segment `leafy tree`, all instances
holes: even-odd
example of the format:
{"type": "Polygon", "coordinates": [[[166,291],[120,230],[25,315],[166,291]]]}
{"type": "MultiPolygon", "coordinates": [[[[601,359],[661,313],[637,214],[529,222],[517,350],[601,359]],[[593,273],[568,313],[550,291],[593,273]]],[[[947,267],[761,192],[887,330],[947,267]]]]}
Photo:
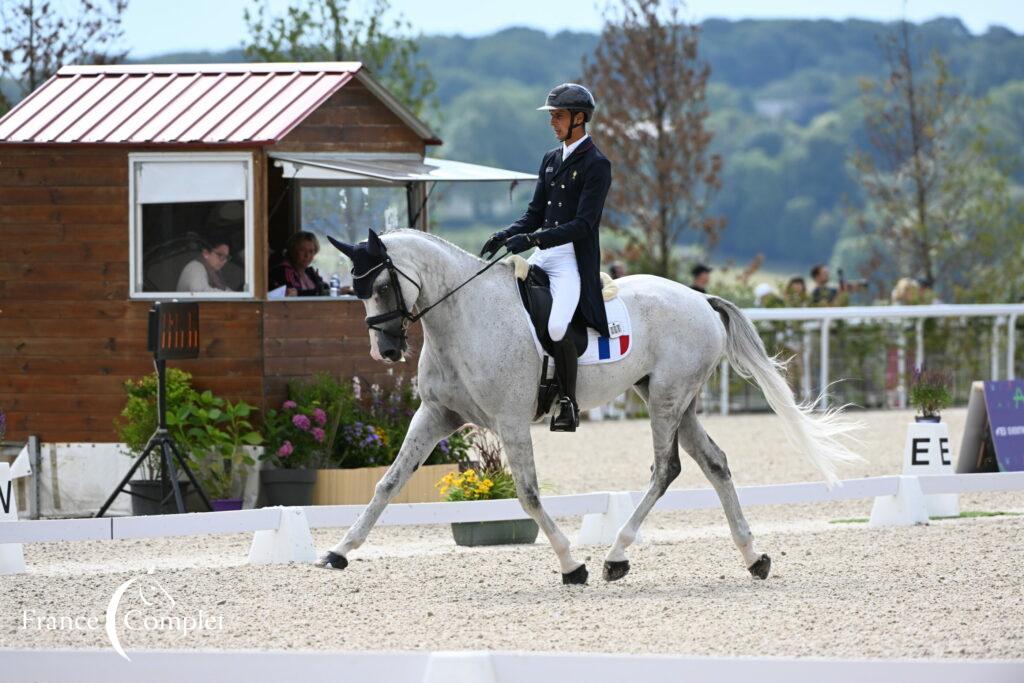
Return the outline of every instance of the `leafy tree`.
{"type": "Polygon", "coordinates": [[[963,274],[990,266],[998,255],[999,236],[1009,207],[1006,181],[987,152],[982,134],[967,123],[974,103],[960,91],[941,54],[932,53],[930,72],[923,73],[913,52],[910,28],[905,22],[883,43],[890,71],[882,82],[864,81],[862,97],[871,152],[859,152],[852,157],[867,204],[858,221],[863,231],[870,236],[875,259],[888,279],[907,275],[928,279],[948,295],[964,284],[963,274]]]}
{"type": "Polygon", "coordinates": [[[626,0],[620,14],[609,8],[598,48],[584,64],[584,79],[599,96],[599,107],[593,128],[614,168],[614,179],[609,195],[609,226],[628,235],[633,244],[644,244],[646,259],[639,267],[662,276],[676,277],[678,265],[673,256],[674,247],[684,233],[695,231],[712,246],[724,226],[724,218],[712,215],[708,205],[721,186],[722,158],[708,149],[713,135],[705,124],[709,114],[705,95],[711,67],[698,56],[699,29],[679,19],[680,4],[674,0],[626,0]]]}
{"type": "Polygon", "coordinates": [[[298,62],[319,61],[359,61],[376,74],[387,88],[417,115],[423,115],[435,104],[432,97],[437,85],[425,63],[419,59],[417,39],[405,35],[412,26],[401,17],[389,23],[384,19],[390,9],[389,0],[375,0],[366,18],[354,18],[349,8],[350,0],[292,0],[283,15],[271,16],[264,3],[254,0],[252,6],[243,10],[249,36],[245,49],[246,57],[267,62],[284,61],[298,62]]]}
{"type": "MultiPolygon", "coordinates": [[[[48,0],[4,0],[0,6],[0,75],[17,83],[23,96],[31,92],[67,64],[107,64],[120,62],[127,53],[114,49],[123,36],[122,17],[127,7],[127,0],[80,0],[73,11],[61,4],[56,5],[48,0]]],[[[10,106],[8,99],[0,91],[0,115],[10,106]]]]}

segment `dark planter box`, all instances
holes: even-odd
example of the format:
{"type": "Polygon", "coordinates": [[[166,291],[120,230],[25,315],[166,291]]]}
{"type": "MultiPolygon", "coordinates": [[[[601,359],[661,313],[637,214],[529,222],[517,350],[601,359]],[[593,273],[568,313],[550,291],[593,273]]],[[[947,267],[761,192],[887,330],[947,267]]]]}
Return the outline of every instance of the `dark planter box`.
{"type": "Polygon", "coordinates": [[[212,511],[228,511],[241,510],[243,502],[241,498],[233,498],[229,499],[221,499],[211,500],[212,511]]]}
{"type": "Polygon", "coordinates": [[[313,504],[313,493],[318,471],[314,469],[274,469],[260,471],[260,480],[263,487],[265,506],[307,506],[313,504]]]}
{"type": "MultiPolygon", "coordinates": [[[[177,514],[178,510],[174,496],[170,488],[166,488],[166,493],[170,495],[169,499],[163,504],[162,509],[159,501],[161,497],[161,480],[132,480],[129,484],[131,492],[138,495],[132,495],[131,501],[132,514],[137,516],[163,514],[177,514]]],[[[183,499],[187,504],[188,497],[191,492],[190,481],[178,481],[183,499]]]]}
{"type": "Polygon", "coordinates": [[[530,519],[452,523],[452,532],[457,545],[466,546],[496,545],[503,544],[530,544],[535,542],[539,532],[539,528],[535,521],[530,519]]]}

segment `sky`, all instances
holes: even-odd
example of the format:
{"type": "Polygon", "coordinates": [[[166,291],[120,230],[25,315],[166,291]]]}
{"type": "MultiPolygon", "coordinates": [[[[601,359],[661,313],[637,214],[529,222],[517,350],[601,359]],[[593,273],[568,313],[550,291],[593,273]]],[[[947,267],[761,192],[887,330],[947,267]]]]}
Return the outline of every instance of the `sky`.
{"type": "MultiPolygon", "coordinates": [[[[130,0],[125,19],[126,42],[132,57],[136,58],[176,51],[223,50],[240,46],[246,34],[242,10],[256,2],[266,2],[272,11],[282,11],[292,0],[130,0]]],[[[502,2],[491,0],[391,0],[393,10],[411,22],[414,30],[429,35],[436,34],[474,36],[484,35],[512,26],[526,26],[552,33],[566,29],[595,32],[600,29],[603,0],[514,0],[502,2]]],[[[687,4],[687,16],[692,22],[714,17],[731,19],[752,18],[770,18],[843,19],[852,17],[886,21],[898,19],[904,12],[904,2],[893,0],[690,0],[687,4]]],[[[973,33],[982,33],[993,23],[1024,34],[1024,0],[907,0],[905,12],[908,19],[917,22],[940,16],[958,17],[973,33]]],[[[353,10],[358,11],[370,5],[370,0],[350,0],[353,10]]]]}

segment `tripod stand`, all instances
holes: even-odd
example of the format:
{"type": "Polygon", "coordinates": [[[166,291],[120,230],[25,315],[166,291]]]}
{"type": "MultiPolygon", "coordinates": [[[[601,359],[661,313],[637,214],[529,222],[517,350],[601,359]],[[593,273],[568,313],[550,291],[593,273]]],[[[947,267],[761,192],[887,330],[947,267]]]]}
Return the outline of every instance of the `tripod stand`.
{"type": "Polygon", "coordinates": [[[182,455],[169,432],[166,420],[166,358],[195,358],[198,354],[198,308],[196,304],[162,303],[157,302],[150,312],[149,325],[149,350],[154,353],[154,362],[157,373],[157,407],[158,425],[143,451],[97,513],[95,517],[102,517],[120,493],[124,493],[149,500],[156,500],[148,496],[125,488],[139,467],[159,448],[161,464],[159,509],[160,513],[173,494],[178,513],[186,512],[175,461],[184,472],[208,510],[212,510],[212,505],[182,455]]]}

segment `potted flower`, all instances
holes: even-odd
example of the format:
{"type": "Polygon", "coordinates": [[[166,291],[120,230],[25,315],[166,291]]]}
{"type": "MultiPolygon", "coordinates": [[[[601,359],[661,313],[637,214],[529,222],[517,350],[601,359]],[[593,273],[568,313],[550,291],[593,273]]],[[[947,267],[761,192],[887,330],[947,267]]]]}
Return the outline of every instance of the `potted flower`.
{"type": "Polygon", "coordinates": [[[294,400],[285,400],[279,411],[269,410],[263,423],[267,446],[263,459],[273,466],[260,471],[266,505],[306,506],[313,504],[313,492],[317,477],[317,467],[330,443],[327,429],[336,428],[336,423],[331,423],[329,414],[316,402],[301,404],[294,400]]]}
{"type": "Polygon", "coordinates": [[[210,499],[214,511],[237,510],[242,508],[241,490],[243,469],[256,463],[251,450],[263,443],[263,436],[254,429],[249,419],[254,407],[243,401],[233,403],[215,396],[208,390],[196,395],[196,401],[167,414],[168,426],[178,442],[186,445],[190,464],[204,491],[210,499]]]}
{"type": "MultiPolygon", "coordinates": [[[[371,386],[367,389],[357,377],[351,381],[339,382],[326,375],[314,377],[313,385],[290,392],[293,397],[302,396],[321,401],[331,418],[327,425],[337,425],[335,430],[328,429],[329,450],[314,489],[314,504],[366,504],[372,499],[376,485],[395,459],[403,443],[412,417],[419,403],[414,382],[406,382],[399,376],[392,387],[371,386]]],[[[437,492],[433,485],[440,477],[459,470],[459,464],[468,460],[469,445],[463,434],[457,433],[441,441],[393,499],[396,504],[436,501],[437,492]]]]}
{"type": "Polygon", "coordinates": [[[940,414],[941,410],[951,405],[952,399],[949,389],[951,382],[949,375],[944,372],[920,368],[915,371],[909,395],[909,402],[919,410],[920,414],[915,416],[915,423],[936,423],[941,421],[940,414]]]}
{"type": "MultiPolygon", "coordinates": [[[[469,437],[481,460],[475,466],[448,474],[435,484],[442,499],[451,502],[504,499],[515,498],[517,494],[513,476],[502,462],[500,441],[478,430],[469,437]]],[[[454,539],[457,545],[468,546],[507,544],[527,544],[535,542],[540,529],[533,519],[516,519],[478,522],[456,522],[451,524],[454,539]]]]}

